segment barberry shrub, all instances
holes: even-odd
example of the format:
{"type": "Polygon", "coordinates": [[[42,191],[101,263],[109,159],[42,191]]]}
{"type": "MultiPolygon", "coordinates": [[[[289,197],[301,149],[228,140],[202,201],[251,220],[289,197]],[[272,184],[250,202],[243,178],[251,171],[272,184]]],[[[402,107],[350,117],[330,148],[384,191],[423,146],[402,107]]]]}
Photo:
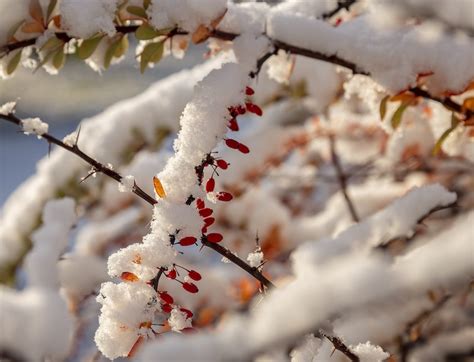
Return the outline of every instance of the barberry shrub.
{"type": "Polygon", "coordinates": [[[163,57],[183,58],[191,45],[207,43],[204,63],[165,78],[137,97],[122,102],[79,125],[77,130],[63,139],[55,137],[54,127],[34,115],[22,115],[22,102],[11,100],[0,106],[0,119],[54,146],[33,175],[8,197],[0,217],[0,278],[5,285],[0,294],[0,356],[12,360],[91,360],[125,358],[147,361],[289,360],[294,361],[425,361],[472,359],[473,311],[474,132],[473,1],[287,0],[278,4],[216,0],[3,0],[0,5],[0,77],[14,77],[19,66],[57,74],[68,61],[83,61],[99,73],[128,57],[137,59],[137,74],[155,71],[163,57]]]}

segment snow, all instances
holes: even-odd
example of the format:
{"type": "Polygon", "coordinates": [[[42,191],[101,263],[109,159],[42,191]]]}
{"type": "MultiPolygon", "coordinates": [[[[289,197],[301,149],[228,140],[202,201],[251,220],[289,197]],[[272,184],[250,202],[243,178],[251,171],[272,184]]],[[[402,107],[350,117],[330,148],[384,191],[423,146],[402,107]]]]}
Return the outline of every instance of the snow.
{"type": "Polygon", "coordinates": [[[262,251],[260,247],[257,247],[253,252],[248,254],[247,259],[248,262],[250,266],[256,268],[260,266],[262,264],[264,256],[262,251]]]}
{"type": "Polygon", "coordinates": [[[186,328],[188,328],[192,326],[191,321],[184,312],[181,311],[176,309],[173,309],[170,314],[170,316],[168,320],[170,326],[173,331],[178,332],[186,328]]]}
{"type": "Polygon", "coordinates": [[[62,0],[60,3],[61,22],[62,27],[67,30],[68,35],[75,37],[86,39],[99,32],[107,34],[110,37],[116,33],[114,21],[116,15],[116,11],[119,4],[119,0],[62,0]]]}
{"type": "Polygon", "coordinates": [[[118,190],[121,192],[132,192],[135,186],[135,177],[131,175],[128,175],[123,177],[121,182],[118,185],[118,190]]]}
{"type": "Polygon", "coordinates": [[[201,25],[209,26],[213,20],[225,13],[227,0],[153,0],[147,11],[150,20],[150,24],[157,29],[163,29],[177,26],[181,29],[191,32],[193,32],[201,25]]]}
{"type": "Polygon", "coordinates": [[[16,102],[14,101],[10,102],[7,102],[1,106],[0,107],[0,115],[8,115],[14,113],[15,113],[16,102]]]}
{"type": "Polygon", "coordinates": [[[7,43],[8,40],[7,37],[12,28],[20,22],[25,19],[29,18],[28,8],[29,0],[3,0],[0,4],[0,13],[4,14],[8,14],[8,16],[3,18],[0,24],[0,47],[7,43]]]}
{"type": "Polygon", "coordinates": [[[389,353],[383,351],[383,349],[379,346],[374,346],[369,341],[365,343],[360,343],[356,346],[351,346],[350,348],[352,352],[356,354],[359,358],[361,362],[381,362],[385,360],[390,357],[389,353]]]}
{"type": "Polygon", "coordinates": [[[31,134],[36,134],[40,139],[43,134],[44,134],[48,132],[49,125],[41,120],[40,118],[26,118],[21,121],[22,129],[24,133],[28,135],[31,134]]]}

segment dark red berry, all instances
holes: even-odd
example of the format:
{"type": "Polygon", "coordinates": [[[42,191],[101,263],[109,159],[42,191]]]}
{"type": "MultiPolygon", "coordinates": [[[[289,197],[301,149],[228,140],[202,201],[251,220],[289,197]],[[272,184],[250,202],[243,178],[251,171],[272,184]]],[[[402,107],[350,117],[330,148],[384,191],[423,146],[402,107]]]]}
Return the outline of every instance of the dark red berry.
{"type": "Polygon", "coordinates": [[[233,139],[226,139],[225,142],[228,147],[234,149],[238,149],[240,144],[239,142],[233,139]]]}
{"type": "Polygon", "coordinates": [[[255,93],[253,89],[252,88],[247,86],[246,89],[245,93],[247,94],[245,95],[249,95],[249,96],[254,94],[255,93]]]}
{"type": "Polygon", "coordinates": [[[235,131],[239,131],[239,128],[238,123],[235,118],[232,118],[229,122],[228,127],[230,130],[235,131]]]}
{"type": "Polygon", "coordinates": [[[186,314],[188,319],[193,317],[193,313],[189,310],[185,308],[180,308],[180,311],[186,314]]]}
{"type": "Polygon", "coordinates": [[[229,164],[224,160],[220,159],[222,160],[217,160],[216,162],[218,167],[224,170],[227,169],[229,164]]]}
{"type": "Polygon", "coordinates": [[[259,116],[262,116],[263,112],[260,107],[252,103],[246,103],[246,107],[248,111],[255,114],[259,116]]]}
{"type": "Polygon", "coordinates": [[[245,145],[243,144],[239,144],[238,149],[241,152],[245,154],[248,154],[250,152],[249,148],[245,145]]]}
{"type": "Polygon", "coordinates": [[[221,234],[217,233],[211,233],[207,235],[206,236],[206,237],[208,241],[213,243],[217,243],[223,240],[223,236],[221,234]]]}
{"type": "Polygon", "coordinates": [[[174,269],[170,271],[166,274],[165,274],[168,278],[173,279],[177,278],[176,277],[176,269],[175,271],[174,269]]]}
{"type": "Polygon", "coordinates": [[[204,218],[206,218],[210,216],[211,214],[212,216],[213,210],[209,208],[204,208],[199,211],[200,216],[204,218]]]}
{"type": "Polygon", "coordinates": [[[217,195],[217,199],[221,201],[227,202],[232,200],[233,198],[232,194],[231,194],[227,192],[221,192],[217,195]]]}
{"type": "Polygon", "coordinates": [[[196,204],[196,205],[198,209],[203,209],[205,206],[205,204],[203,200],[201,199],[197,199],[196,204]]]}
{"type": "Polygon", "coordinates": [[[246,112],[245,106],[244,108],[242,105],[239,105],[236,110],[237,110],[237,112],[241,115],[245,114],[246,112]]]}
{"type": "Polygon", "coordinates": [[[181,239],[179,243],[182,246],[189,246],[195,244],[197,240],[195,237],[189,236],[181,239]]]}
{"type": "Polygon", "coordinates": [[[210,226],[211,225],[215,222],[215,218],[211,217],[207,217],[209,218],[206,218],[203,220],[206,227],[210,226]]]}
{"type": "Polygon", "coordinates": [[[192,283],[186,282],[185,281],[182,285],[185,290],[191,293],[197,293],[199,291],[196,285],[192,283]]]}
{"type": "Polygon", "coordinates": [[[215,182],[214,178],[211,177],[206,183],[206,192],[208,192],[209,193],[214,191],[215,186],[215,182]]]}
{"type": "Polygon", "coordinates": [[[198,272],[194,270],[191,270],[188,272],[188,276],[192,279],[196,281],[198,281],[202,279],[201,275],[198,272]]]}
{"type": "Polygon", "coordinates": [[[173,309],[171,305],[169,304],[165,304],[161,306],[163,312],[168,313],[170,313],[172,310],[173,309]]]}
{"type": "Polygon", "coordinates": [[[174,302],[174,300],[171,295],[169,295],[166,291],[164,292],[159,292],[159,295],[162,300],[167,304],[173,304],[174,302]]]}
{"type": "Polygon", "coordinates": [[[208,226],[203,226],[201,230],[202,234],[206,234],[208,230],[207,227],[208,226]]]}

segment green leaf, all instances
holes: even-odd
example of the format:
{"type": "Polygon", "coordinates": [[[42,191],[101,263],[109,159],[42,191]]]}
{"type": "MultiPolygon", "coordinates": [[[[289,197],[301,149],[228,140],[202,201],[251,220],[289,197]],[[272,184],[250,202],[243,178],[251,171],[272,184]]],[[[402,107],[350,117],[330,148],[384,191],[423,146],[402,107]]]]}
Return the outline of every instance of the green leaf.
{"type": "Polygon", "coordinates": [[[125,9],[131,14],[146,19],[147,17],[146,11],[142,7],[136,6],[129,6],[125,9]]]}
{"type": "Polygon", "coordinates": [[[53,51],[49,52],[37,66],[33,72],[33,73],[35,72],[44,65],[52,58],[55,53],[54,49],[53,51]]]}
{"type": "Polygon", "coordinates": [[[77,50],[77,54],[80,59],[84,60],[90,57],[94,52],[98,46],[100,42],[104,37],[104,35],[100,35],[89,38],[83,41],[77,50]]]}
{"type": "Polygon", "coordinates": [[[57,50],[54,54],[52,61],[53,66],[58,70],[62,68],[63,67],[65,63],[66,57],[64,53],[63,48],[57,50]]]}
{"type": "Polygon", "coordinates": [[[129,46],[128,38],[127,35],[125,35],[121,37],[121,38],[114,54],[115,59],[116,58],[119,58],[123,56],[127,51],[129,46]]]}
{"type": "Polygon", "coordinates": [[[401,123],[403,114],[407,107],[408,107],[409,103],[402,103],[395,112],[392,117],[391,121],[391,125],[393,129],[397,129],[400,124],[401,123]]]}
{"type": "Polygon", "coordinates": [[[47,14],[46,19],[48,20],[53,12],[57,4],[57,0],[50,0],[50,2],[47,9],[47,14]]]}
{"type": "Polygon", "coordinates": [[[40,51],[48,51],[56,49],[64,45],[64,42],[56,37],[54,36],[52,37],[46,41],[40,49],[40,51]]]}
{"type": "Polygon", "coordinates": [[[437,141],[432,151],[432,156],[437,156],[441,150],[443,144],[448,137],[457,127],[461,122],[461,120],[454,114],[456,113],[452,113],[451,122],[451,127],[449,128],[445,131],[443,133],[437,141]]]}
{"type": "Polygon", "coordinates": [[[123,36],[118,38],[110,44],[105,54],[104,61],[104,68],[107,69],[109,68],[112,60],[115,55],[115,54],[120,53],[119,47],[120,49],[122,42],[122,40],[123,36]]]}
{"type": "Polygon", "coordinates": [[[161,35],[159,31],[156,31],[153,27],[148,24],[145,23],[138,27],[135,33],[137,39],[140,40],[149,40],[161,35]]]}
{"type": "Polygon", "coordinates": [[[149,5],[150,7],[151,1],[152,0],[144,0],[143,3],[143,5],[144,9],[148,9],[149,5]]]}
{"type": "Polygon", "coordinates": [[[15,34],[19,29],[25,22],[25,20],[22,20],[16,23],[8,30],[7,35],[7,41],[9,41],[13,38],[15,34]]]}
{"type": "Polygon", "coordinates": [[[387,109],[387,103],[390,97],[390,96],[386,95],[381,101],[379,108],[380,117],[382,121],[385,117],[387,109]]]}
{"type": "Polygon", "coordinates": [[[7,65],[6,71],[7,75],[10,75],[15,71],[19,64],[21,60],[22,49],[20,49],[9,61],[7,65]]]}
{"type": "Polygon", "coordinates": [[[161,42],[151,43],[147,44],[141,54],[140,65],[140,70],[142,74],[143,74],[147,67],[149,63],[155,63],[159,61],[163,55],[164,47],[164,43],[162,40],[161,42]]]}

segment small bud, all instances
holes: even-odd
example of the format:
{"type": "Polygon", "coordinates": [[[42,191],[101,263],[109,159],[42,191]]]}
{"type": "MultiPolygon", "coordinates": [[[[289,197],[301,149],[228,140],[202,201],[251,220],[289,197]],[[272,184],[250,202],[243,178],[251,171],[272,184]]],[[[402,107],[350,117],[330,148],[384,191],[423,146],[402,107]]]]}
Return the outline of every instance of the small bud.
{"type": "Polygon", "coordinates": [[[218,167],[224,170],[227,169],[229,164],[224,160],[220,159],[222,160],[217,160],[216,162],[218,167]]]}
{"type": "Polygon", "coordinates": [[[229,122],[228,127],[230,130],[235,131],[239,131],[239,127],[237,122],[235,118],[232,118],[229,122]]]}
{"type": "Polygon", "coordinates": [[[201,199],[197,199],[196,204],[196,205],[198,209],[203,209],[205,206],[205,204],[203,200],[201,199]]]}
{"type": "Polygon", "coordinates": [[[170,279],[175,279],[177,274],[176,271],[177,270],[172,269],[172,270],[167,273],[167,274],[165,273],[166,276],[170,279]]]}
{"type": "Polygon", "coordinates": [[[259,116],[262,116],[263,112],[259,106],[249,102],[245,104],[248,111],[255,114],[259,116]]]}
{"type": "Polygon", "coordinates": [[[250,96],[254,94],[255,93],[253,89],[251,87],[247,86],[246,89],[245,93],[250,96]]]}
{"type": "Polygon", "coordinates": [[[215,222],[215,218],[211,217],[207,217],[209,218],[206,218],[203,220],[206,227],[210,226],[215,222]]]}

